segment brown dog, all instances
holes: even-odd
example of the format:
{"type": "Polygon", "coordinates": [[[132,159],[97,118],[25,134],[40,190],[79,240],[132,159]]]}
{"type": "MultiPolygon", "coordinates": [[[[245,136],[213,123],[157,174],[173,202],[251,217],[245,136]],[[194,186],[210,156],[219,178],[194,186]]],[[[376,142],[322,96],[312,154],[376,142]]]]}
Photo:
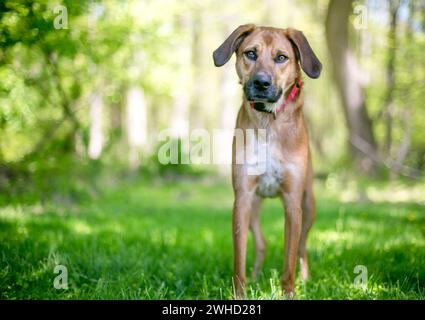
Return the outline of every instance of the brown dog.
{"type": "Polygon", "coordinates": [[[303,102],[301,68],[310,78],[319,78],[322,66],[302,32],[294,29],[280,29],[268,27],[258,27],[252,24],[246,24],[238,27],[213,54],[214,62],[217,67],[224,65],[235,51],[236,55],[236,68],[244,93],[243,103],[237,116],[236,128],[247,132],[247,128],[256,130],[256,135],[239,144],[235,138],[233,142],[233,154],[232,177],[235,198],[233,212],[234,271],[233,280],[236,298],[243,298],[245,294],[245,271],[248,228],[253,232],[255,247],[255,261],[253,271],[253,278],[257,275],[263,262],[265,253],[265,241],[259,223],[259,209],[262,198],[279,196],[284,201],[285,215],[285,252],[284,269],[281,281],[283,291],[291,297],[294,293],[294,286],[297,256],[300,256],[301,273],[304,280],[308,279],[308,266],[306,248],[307,235],[315,217],[315,205],[312,185],[313,176],[307,131],[302,111],[303,102]],[[249,164],[236,161],[244,156],[248,146],[259,141],[259,129],[265,129],[267,142],[265,168],[263,172],[256,174],[249,173],[249,164]]]}

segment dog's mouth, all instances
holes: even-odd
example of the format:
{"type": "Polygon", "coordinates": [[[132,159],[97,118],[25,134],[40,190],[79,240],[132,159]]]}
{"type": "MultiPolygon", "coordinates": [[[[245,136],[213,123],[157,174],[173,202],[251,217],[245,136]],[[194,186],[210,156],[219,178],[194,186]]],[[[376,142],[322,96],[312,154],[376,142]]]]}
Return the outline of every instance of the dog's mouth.
{"type": "Polygon", "coordinates": [[[250,101],[251,106],[257,111],[264,112],[270,112],[270,111],[266,109],[266,107],[265,103],[257,101],[256,102],[254,101],[250,101]]]}
{"type": "Polygon", "coordinates": [[[271,103],[275,103],[279,100],[282,95],[283,91],[280,87],[279,90],[273,90],[272,93],[268,92],[267,93],[263,93],[255,92],[256,91],[249,88],[245,88],[245,95],[247,100],[251,103],[258,104],[271,103]]]}
{"type": "Polygon", "coordinates": [[[281,88],[276,95],[269,97],[271,96],[257,95],[249,95],[247,91],[246,93],[246,97],[252,108],[260,112],[272,113],[272,111],[271,110],[267,108],[266,103],[275,103],[279,100],[283,92],[281,88]]]}

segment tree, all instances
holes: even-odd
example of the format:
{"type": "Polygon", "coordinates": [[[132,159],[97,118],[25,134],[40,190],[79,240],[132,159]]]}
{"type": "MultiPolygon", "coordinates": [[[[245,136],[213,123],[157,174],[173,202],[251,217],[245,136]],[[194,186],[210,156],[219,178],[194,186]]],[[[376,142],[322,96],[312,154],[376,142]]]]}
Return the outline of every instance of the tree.
{"type": "Polygon", "coordinates": [[[353,53],[349,46],[349,17],[352,10],[352,6],[353,0],[331,0],[328,7],[326,22],[326,37],[332,68],[333,75],[339,96],[340,96],[348,130],[350,151],[358,168],[363,173],[369,174],[375,172],[377,157],[377,146],[372,128],[372,122],[367,112],[364,91],[362,87],[361,78],[358,70],[360,69],[353,53]]]}

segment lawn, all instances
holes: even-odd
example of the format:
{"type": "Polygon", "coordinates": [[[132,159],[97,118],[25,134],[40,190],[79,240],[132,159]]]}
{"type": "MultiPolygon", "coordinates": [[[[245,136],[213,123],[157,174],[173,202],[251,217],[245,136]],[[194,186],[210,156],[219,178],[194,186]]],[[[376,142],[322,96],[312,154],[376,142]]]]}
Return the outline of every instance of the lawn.
{"type": "MultiPolygon", "coordinates": [[[[165,182],[146,182],[134,181],[118,185],[91,197],[77,202],[59,196],[43,201],[7,201],[3,198],[0,203],[0,299],[229,299],[232,295],[231,281],[232,269],[231,217],[232,193],[230,185],[223,183],[209,183],[197,181],[165,182]],[[68,269],[68,289],[55,289],[53,283],[55,278],[54,267],[60,264],[68,269]]],[[[302,299],[425,299],[425,210],[423,204],[416,202],[374,202],[360,203],[344,202],[329,193],[324,186],[318,184],[316,188],[318,216],[309,239],[309,250],[311,269],[311,281],[306,284],[297,279],[297,298],[302,299]],[[357,274],[353,271],[358,264],[367,267],[367,282],[365,286],[354,285],[357,274]]],[[[263,207],[261,218],[268,245],[267,254],[263,271],[257,282],[248,281],[248,299],[279,299],[279,278],[283,263],[283,213],[279,200],[268,200],[263,207]]],[[[252,267],[253,255],[252,238],[249,243],[248,270],[252,267]]]]}

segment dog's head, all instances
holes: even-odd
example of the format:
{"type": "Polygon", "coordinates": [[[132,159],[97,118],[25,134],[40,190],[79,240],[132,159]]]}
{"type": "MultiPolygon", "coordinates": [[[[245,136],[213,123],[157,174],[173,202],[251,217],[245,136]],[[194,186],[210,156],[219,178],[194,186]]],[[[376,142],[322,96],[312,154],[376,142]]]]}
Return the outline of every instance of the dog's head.
{"type": "Polygon", "coordinates": [[[285,29],[266,27],[258,27],[252,24],[238,26],[213,54],[214,63],[218,67],[224,65],[235,51],[237,57],[236,66],[237,73],[243,86],[246,99],[253,102],[275,103],[300,77],[300,66],[307,75],[312,78],[319,78],[322,66],[302,32],[291,28],[285,29]]]}

